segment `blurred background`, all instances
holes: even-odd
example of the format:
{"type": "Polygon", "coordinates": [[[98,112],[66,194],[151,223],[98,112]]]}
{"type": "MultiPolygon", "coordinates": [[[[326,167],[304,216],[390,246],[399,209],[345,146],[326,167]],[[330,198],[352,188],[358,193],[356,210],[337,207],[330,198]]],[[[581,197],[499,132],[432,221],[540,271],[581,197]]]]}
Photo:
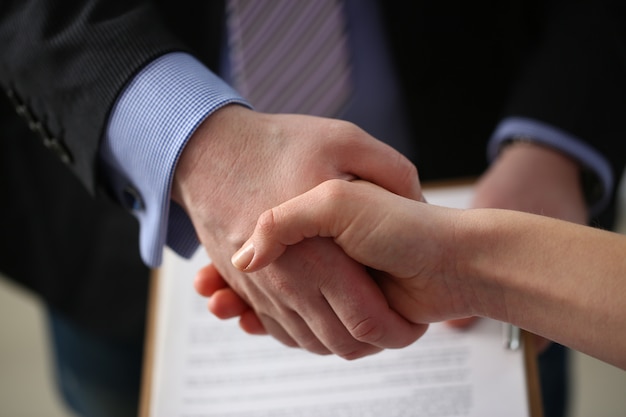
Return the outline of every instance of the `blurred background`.
{"type": "MultiPolygon", "coordinates": [[[[65,407],[60,399],[53,380],[53,372],[49,355],[46,322],[42,311],[37,299],[0,275],[0,330],[3,334],[0,338],[0,417],[75,417],[65,407]]],[[[569,417],[613,417],[626,415],[626,372],[580,353],[574,352],[571,356],[571,400],[569,417]]],[[[626,177],[621,184],[621,216],[618,223],[618,231],[626,235],[626,177]]]]}

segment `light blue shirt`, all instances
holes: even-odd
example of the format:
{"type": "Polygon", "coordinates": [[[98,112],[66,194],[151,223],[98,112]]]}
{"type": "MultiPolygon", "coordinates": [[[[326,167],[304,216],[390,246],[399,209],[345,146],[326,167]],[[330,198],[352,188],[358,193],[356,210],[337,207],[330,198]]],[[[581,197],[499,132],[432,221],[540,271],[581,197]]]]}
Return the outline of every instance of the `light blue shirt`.
{"type": "MultiPolygon", "coordinates": [[[[164,246],[168,246],[181,256],[190,257],[198,247],[199,242],[190,220],[184,211],[170,200],[172,177],[179,157],[187,141],[202,121],[222,106],[233,103],[250,106],[234,89],[193,57],[184,53],[172,53],[163,56],[148,65],[138,74],[121,94],[113,109],[100,151],[100,156],[117,197],[138,218],[140,225],[140,250],[143,261],[152,268],[160,265],[164,246]]],[[[402,150],[409,147],[407,132],[396,83],[391,74],[390,63],[383,58],[386,54],[374,2],[347,0],[347,9],[351,24],[355,52],[356,98],[342,117],[355,123],[383,141],[388,137],[398,141],[391,144],[402,150]],[[381,115],[380,107],[388,113],[381,115]]],[[[490,158],[495,158],[502,143],[514,136],[526,136],[566,153],[596,174],[605,189],[603,199],[592,207],[594,214],[606,205],[614,182],[609,163],[602,156],[579,139],[557,128],[535,120],[520,118],[510,118],[502,121],[490,139],[487,151],[490,158]]]]}
{"type": "Polygon", "coordinates": [[[187,141],[204,119],[222,106],[233,103],[248,105],[234,90],[193,57],[183,53],[172,53],[158,58],[143,69],[132,81],[120,96],[112,111],[108,127],[100,149],[100,155],[114,191],[121,202],[138,218],[140,225],[140,252],[144,263],[153,267],[160,265],[165,243],[182,256],[189,257],[198,248],[199,242],[190,220],[182,208],[170,200],[171,183],[176,163],[187,141]]]}

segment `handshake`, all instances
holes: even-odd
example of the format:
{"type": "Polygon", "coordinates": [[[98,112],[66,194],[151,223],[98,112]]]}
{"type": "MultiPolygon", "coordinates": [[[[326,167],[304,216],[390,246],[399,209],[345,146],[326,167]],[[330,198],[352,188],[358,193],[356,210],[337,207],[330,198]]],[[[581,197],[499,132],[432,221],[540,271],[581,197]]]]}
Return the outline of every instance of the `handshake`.
{"type": "MultiPolygon", "coordinates": [[[[452,268],[428,234],[439,235],[438,221],[446,223],[457,210],[443,209],[431,220],[424,218],[421,210],[435,207],[396,195],[373,184],[360,181],[329,180],[301,195],[263,213],[259,219],[253,234],[232,258],[232,264],[239,270],[250,273],[260,270],[273,263],[280,263],[281,257],[297,246],[322,240],[327,244],[338,245],[351,261],[341,275],[336,275],[330,280],[321,280],[317,292],[327,307],[324,311],[335,316],[344,328],[339,334],[346,332],[364,349],[344,351],[336,348],[332,343],[327,347],[329,351],[351,359],[386,348],[403,347],[413,342],[427,330],[427,323],[473,314],[455,301],[446,307],[442,301],[448,297],[444,276],[448,267],[452,268]],[[418,259],[428,260],[429,266],[422,265],[418,259]],[[422,248],[414,246],[420,240],[422,248]]],[[[266,318],[261,316],[229,287],[212,265],[198,273],[196,288],[203,295],[212,297],[209,305],[212,312],[223,318],[239,316],[243,328],[250,333],[265,333],[266,318]]],[[[294,289],[283,293],[284,298],[294,297],[301,306],[306,303],[294,289]]],[[[326,332],[325,336],[332,340],[333,333],[326,332]]],[[[298,278],[311,281],[311,276],[298,278]]],[[[251,274],[250,279],[259,279],[251,274]]]]}
{"type": "Polygon", "coordinates": [[[625,237],[585,226],[588,214],[580,185],[580,166],[559,152],[538,145],[519,143],[506,146],[477,182],[471,209],[462,210],[431,205],[421,201],[421,188],[415,167],[403,156],[350,123],[298,115],[266,115],[235,106],[225,106],[199,127],[181,155],[172,187],[172,199],[185,209],[213,263],[197,273],[196,292],[209,298],[209,310],[220,319],[238,317],[243,330],[252,334],[269,334],[288,346],[299,347],[318,354],[333,354],[352,360],[389,348],[402,348],[422,337],[430,323],[484,316],[506,322],[621,367],[626,367],[625,311],[619,295],[626,293],[625,237]],[[238,169],[234,170],[228,158],[213,158],[206,164],[203,155],[237,155],[238,169]],[[207,193],[207,178],[219,178],[207,193]]]}
{"type": "MultiPolygon", "coordinates": [[[[593,339],[607,336],[584,326],[598,319],[593,313],[617,306],[604,293],[604,303],[595,304],[588,298],[602,295],[603,285],[585,275],[585,260],[572,259],[571,253],[584,253],[594,247],[626,247],[626,239],[615,234],[541,216],[510,210],[477,208],[464,210],[437,206],[399,196],[373,184],[361,181],[328,180],[309,191],[263,213],[250,237],[232,257],[232,265],[250,275],[250,280],[273,278],[256,277],[253,273],[273,265],[281,268],[281,258],[300,247],[321,239],[339,247],[353,262],[329,279],[317,281],[317,295],[298,291],[298,283],[292,286],[282,285],[284,299],[292,299],[295,305],[313,305],[309,297],[318,298],[325,307],[318,311],[302,308],[308,323],[319,323],[319,327],[310,326],[310,330],[322,347],[296,333],[289,333],[280,340],[291,346],[300,346],[319,353],[335,353],[347,359],[353,359],[386,348],[404,347],[418,339],[427,329],[429,323],[475,316],[488,317],[511,323],[623,367],[626,363],[619,349],[594,350],[593,339]],[[356,342],[352,345],[337,343],[345,337],[356,342]],[[563,326],[573,321],[582,326],[563,326]],[[563,300],[562,294],[569,294],[572,298],[563,300]],[[327,320],[330,315],[341,324],[327,320]],[[575,328],[586,328],[587,332],[578,332],[575,328]]],[[[200,271],[196,280],[196,291],[210,297],[209,309],[220,318],[239,317],[242,328],[253,335],[274,331],[277,323],[236,293],[212,265],[200,271]]],[[[605,324],[620,326],[623,315],[604,310],[605,324]]],[[[313,278],[305,272],[316,265],[306,265],[302,276],[295,279],[308,283],[313,278]]],[[[606,258],[598,267],[612,263],[606,258]]]]}

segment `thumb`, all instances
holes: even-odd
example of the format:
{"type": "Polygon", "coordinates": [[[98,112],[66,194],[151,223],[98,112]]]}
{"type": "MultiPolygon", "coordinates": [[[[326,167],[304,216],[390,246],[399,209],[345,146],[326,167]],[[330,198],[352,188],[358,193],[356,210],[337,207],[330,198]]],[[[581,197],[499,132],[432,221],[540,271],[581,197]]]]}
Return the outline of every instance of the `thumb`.
{"type": "Polygon", "coordinates": [[[268,265],[281,256],[286,249],[287,245],[282,244],[276,240],[265,240],[263,245],[265,249],[256,251],[254,241],[255,235],[254,235],[244,243],[238,251],[231,257],[231,263],[238,269],[244,272],[254,272],[268,265]]]}

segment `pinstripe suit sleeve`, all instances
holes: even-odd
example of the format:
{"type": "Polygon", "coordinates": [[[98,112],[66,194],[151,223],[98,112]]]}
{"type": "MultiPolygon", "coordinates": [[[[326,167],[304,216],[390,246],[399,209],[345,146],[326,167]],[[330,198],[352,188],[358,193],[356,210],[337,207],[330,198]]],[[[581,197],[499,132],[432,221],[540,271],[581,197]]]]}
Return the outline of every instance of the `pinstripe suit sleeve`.
{"type": "Polygon", "coordinates": [[[65,153],[61,158],[92,193],[98,185],[104,185],[119,202],[140,220],[140,252],[145,263],[153,267],[160,263],[163,246],[166,242],[181,255],[190,255],[198,244],[189,220],[180,208],[170,205],[169,188],[176,160],[193,129],[211,112],[227,103],[243,102],[240,97],[190,54],[189,48],[163,24],[161,13],[148,1],[110,2],[97,0],[65,2],[64,7],[40,0],[12,1],[0,8],[0,44],[8,46],[0,51],[0,83],[31,126],[37,125],[45,145],[65,153]],[[171,59],[172,55],[179,58],[175,65],[171,59]]]}
{"type": "Polygon", "coordinates": [[[133,76],[155,58],[169,52],[187,50],[186,45],[164,27],[157,11],[146,1],[66,0],[62,3],[42,0],[6,0],[0,7],[0,83],[31,127],[38,130],[46,144],[52,139],[68,153],[64,161],[91,192],[95,191],[98,178],[97,152],[109,113],[118,95],[133,76]]]}

